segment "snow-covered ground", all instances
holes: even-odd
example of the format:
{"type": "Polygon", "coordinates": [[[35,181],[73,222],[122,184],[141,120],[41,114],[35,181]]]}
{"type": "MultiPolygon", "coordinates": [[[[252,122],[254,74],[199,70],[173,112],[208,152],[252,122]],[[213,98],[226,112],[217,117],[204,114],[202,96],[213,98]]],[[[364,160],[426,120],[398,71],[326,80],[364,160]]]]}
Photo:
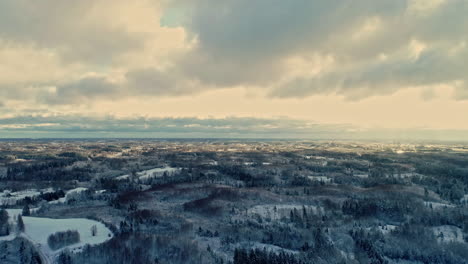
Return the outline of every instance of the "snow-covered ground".
{"type": "MultiPolygon", "coordinates": [[[[162,167],[164,168],[156,168],[139,172],[137,172],[137,177],[140,179],[147,179],[155,177],[162,177],[166,172],[166,175],[171,176],[175,174],[177,172],[181,170],[180,168],[166,167],[162,167]]],[[[116,178],[117,180],[121,180],[126,179],[130,177],[130,175],[123,175],[116,178]]]]}
{"type": "Polygon", "coordinates": [[[455,206],[447,203],[431,202],[424,202],[424,205],[428,207],[432,207],[434,209],[446,208],[450,207],[454,207],[455,206]]]}
{"type": "Polygon", "coordinates": [[[4,190],[4,191],[0,193],[0,205],[16,205],[16,202],[23,199],[27,197],[31,197],[37,196],[41,194],[41,192],[44,193],[53,192],[53,188],[47,188],[49,189],[39,190],[24,190],[16,192],[12,192],[8,190],[4,190]]]}
{"type": "MultiPolygon", "coordinates": [[[[16,221],[17,216],[21,214],[22,214],[22,209],[6,209],[6,210],[8,213],[10,222],[12,222],[16,221]]],[[[30,208],[30,212],[32,213],[38,210],[40,208],[30,208]]]]}
{"type": "MultiPolygon", "coordinates": [[[[397,226],[393,225],[386,225],[380,226],[380,224],[377,228],[377,230],[384,234],[387,234],[395,229],[396,229],[397,226]]],[[[366,228],[369,230],[372,228],[366,228]]]]}
{"type": "Polygon", "coordinates": [[[464,236],[462,230],[456,226],[444,225],[444,226],[433,227],[433,231],[439,242],[457,242],[464,243],[464,236]]]}
{"type": "MultiPolygon", "coordinates": [[[[113,234],[105,225],[97,221],[86,219],[58,219],[34,217],[29,217],[23,216],[23,220],[25,225],[25,231],[19,235],[31,241],[35,246],[47,259],[52,260],[63,250],[67,249],[73,252],[78,252],[86,245],[94,245],[102,243],[112,238],[113,234]],[[80,242],[54,251],[48,246],[47,241],[48,238],[51,234],[68,230],[75,230],[79,232],[80,236],[80,242]],[[91,227],[95,225],[97,228],[97,232],[96,236],[92,236],[91,231],[91,227]]],[[[10,222],[15,223],[18,215],[21,214],[21,209],[7,209],[9,214],[10,222]]],[[[12,232],[9,236],[1,237],[0,240],[11,240],[16,237],[16,233],[12,232]]]]}
{"type": "Polygon", "coordinates": [[[237,243],[236,246],[238,248],[242,248],[257,249],[262,250],[264,249],[269,252],[273,252],[277,254],[283,252],[289,254],[296,254],[300,252],[292,250],[291,250],[279,247],[274,245],[257,242],[245,242],[241,243],[237,243]]]}
{"type": "Polygon", "coordinates": [[[331,178],[324,176],[308,176],[309,179],[315,181],[327,183],[329,183],[333,180],[331,178]]]}
{"type": "Polygon", "coordinates": [[[77,188],[69,190],[66,192],[64,197],[60,198],[59,199],[54,201],[51,201],[48,203],[53,204],[64,203],[78,195],[82,192],[88,190],[88,188],[80,187],[77,188]]]}
{"type": "Polygon", "coordinates": [[[367,178],[370,176],[367,174],[355,174],[352,176],[356,177],[363,178],[367,178]]]}
{"type": "MultiPolygon", "coordinates": [[[[284,218],[289,218],[292,210],[296,209],[296,210],[302,217],[303,209],[303,205],[257,205],[247,210],[247,214],[251,216],[258,216],[269,219],[274,220],[278,220],[284,218]]],[[[304,206],[307,214],[311,214],[311,215],[323,212],[322,208],[314,206],[310,206],[306,205],[308,206],[304,206]]]]}
{"type": "Polygon", "coordinates": [[[461,202],[468,202],[468,194],[466,194],[466,196],[465,194],[463,198],[461,198],[461,202]]]}

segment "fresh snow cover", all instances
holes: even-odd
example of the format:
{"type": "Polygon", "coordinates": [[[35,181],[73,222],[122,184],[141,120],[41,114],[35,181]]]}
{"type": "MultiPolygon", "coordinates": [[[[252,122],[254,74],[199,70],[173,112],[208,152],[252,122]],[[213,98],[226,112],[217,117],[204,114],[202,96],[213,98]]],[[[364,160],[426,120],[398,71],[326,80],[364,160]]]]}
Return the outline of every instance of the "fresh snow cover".
{"type": "Polygon", "coordinates": [[[65,196],[58,199],[58,200],[48,202],[51,204],[65,203],[66,202],[72,198],[76,195],[84,191],[88,190],[88,188],[80,187],[77,188],[69,190],[65,193],[65,196]]]}
{"type": "MultiPolygon", "coordinates": [[[[137,172],[137,175],[139,179],[149,179],[155,177],[162,177],[166,172],[168,176],[172,176],[175,172],[177,172],[181,170],[180,168],[176,168],[165,166],[167,167],[160,168],[156,168],[139,172],[137,172]]],[[[128,175],[123,175],[116,178],[117,180],[121,180],[126,179],[130,177],[130,175],[126,174],[128,175]]]]}
{"type": "Polygon", "coordinates": [[[441,226],[435,227],[434,226],[433,231],[439,242],[455,242],[464,243],[464,237],[463,233],[461,229],[455,226],[447,225],[443,225],[445,226],[441,226]]]}
{"type": "MultiPolygon", "coordinates": [[[[292,210],[296,209],[298,213],[302,215],[303,209],[303,205],[276,205],[258,205],[251,208],[247,210],[247,214],[254,216],[259,216],[263,218],[268,218],[274,220],[278,220],[284,218],[289,218],[292,210]]],[[[306,213],[311,214],[317,214],[318,212],[322,212],[322,208],[315,206],[305,205],[306,213]]]]}
{"type": "Polygon", "coordinates": [[[367,178],[370,176],[367,174],[354,174],[353,176],[361,178],[367,178]]]}
{"type": "Polygon", "coordinates": [[[94,245],[102,243],[112,238],[113,236],[112,232],[102,223],[93,220],[85,219],[57,219],[33,217],[22,217],[25,224],[25,231],[22,235],[33,243],[40,250],[51,259],[55,258],[62,250],[67,249],[74,252],[80,251],[85,244],[94,245]],[[80,235],[80,242],[54,251],[47,245],[47,240],[50,235],[59,232],[66,231],[68,230],[77,230],[80,235]],[[91,234],[91,227],[95,225],[97,228],[97,235],[93,237],[91,234]]]}
{"type": "MultiPolygon", "coordinates": [[[[22,209],[4,209],[8,212],[9,220],[9,221],[13,223],[17,217],[17,216],[22,214],[22,209]]],[[[30,208],[30,212],[32,213],[38,210],[40,208],[30,208]]]]}
{"type": "MultiPolygon", "coordinates": [[[[23,216],[23,220],[25,225],[25,232],[20,235],[32,242],[36,248],[42,252],[48,259],[54,259],[62,250],[67,249],[73,252],[79,252],[86,245],[96,245],[105,242],[113,237],[113,233],[103,224],[97,221],[86,219],[57,219],[37,217],[31,217],[23,216]],[[79,232],[80,236],[80,242],[54,251],[48,246],[47,242],[48,236],[57,232],[66,231],[69,230],[75,230],[79,232]],[[93,237],[91,234],[91,227],[95,225],[97,228],[97,235],[93,237]]],[[[9,220],[12,224],[16,223],[17,216],[21,214],[22,209],[6,209],[9,215],[9,220]]],[[[16,232],[12,232],[9,236],[0,237],[0,241],[12,241],[16,236],[16,232]]],[[[33,207],[32,212],[38,209],[33,207]]]]}
{"type": "MultiPolygon", "coordinates": [[[[377,228],[377,230],[384,234],[387,234],[392,231],[396,229],[398,227],[395,225],[386,225],[380,226],[380,224],[377,228]]],[[[373,228],[367,228],[367,230],[371,230],[373,228]]]]}
{"type": "Polygon", "coordinates": [[[466,196],[465,194],[463,198],[461,198],[461,202],[468,202],[468,194],[466,194],[466,196]]]}
{"type": "Polygon", "coordinates": [[[274,245],[257,242],[244,242],[242,243],[237,243],[238,246],[236,247],[243,248],[247,248],[263,250],[264,249],[269,252],[273,252],[277,254],[282,252],[290,254],[296,254],[299,252],[297,251],[287,249],[274,245]]]}
{"type": "Polygon", "coordinates": [[[325,183],[329,183],[333,180],[331,178],[324,176],[308,176],[309,179],[315,181],[323,182],[325,183]]]}
{"type": "Polygon", "coordinates": [[[16,205],[16,202],[21,200],[27,197],[32,197],[40,195],[41,191],[43,193],[53,192],[53,188],[47,188],[49,189],[39,190],[24,190],[16,192],[12,192],[8,190],[4,190],[4,191],[0,193],[0,205],[16,205]]]}
{"type": "Polygon", "coordinates": [[[445,203],[433,202],[426,202],[425,200],[424,204],[425,206],[430,207],[432,206],[433,209],[437,209],[449,207],[454,207],[454,205],[449,204],[445,203]]]}

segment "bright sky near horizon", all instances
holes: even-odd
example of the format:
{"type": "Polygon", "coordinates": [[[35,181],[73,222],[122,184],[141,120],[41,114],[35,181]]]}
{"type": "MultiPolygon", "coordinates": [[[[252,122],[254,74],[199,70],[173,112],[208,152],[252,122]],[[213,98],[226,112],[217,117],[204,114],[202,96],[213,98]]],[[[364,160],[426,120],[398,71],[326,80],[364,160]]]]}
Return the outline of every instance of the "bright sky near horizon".
{"type": "Polygon", "coordinates": [[[118,136],[120,132],[130,135],[158,133],[169,137],[173,133],[194,133],[198,136],[273,135],[277,137],[343,131],[379,130],[396,131],[444,131],[437,139],[468,139],[460,136],[468,127],[468,0],[462,0],[239,0],[93,0],[71,1],[49,0],[0,0],[0,137],[25,136],[59,136],[87,134],[118,136]]]}

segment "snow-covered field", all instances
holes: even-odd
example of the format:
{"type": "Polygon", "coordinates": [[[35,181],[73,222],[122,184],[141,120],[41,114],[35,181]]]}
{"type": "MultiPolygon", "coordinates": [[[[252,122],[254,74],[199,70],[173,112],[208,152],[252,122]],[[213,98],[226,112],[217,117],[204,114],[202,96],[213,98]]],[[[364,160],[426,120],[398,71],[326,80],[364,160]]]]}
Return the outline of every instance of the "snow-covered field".
{"type": "MultiPolygon", "coordinates": [[[[380,224],[377,228],[377,230],[384,234],[387,234],[395,229],[396,229],[397,226],[393,225],[386,225],[380,226],[380,224]]],[[[367,228],[367,230],[369,230],[372,228],[367,228]]]]}
{"type": "MultiPolygon", "coordinates": [[[[97,221],[86,219],[58,219],[34,217],[28,217],[24,216],[23,219],[25,226],[25,231],[20,235],[32,242],[38,250],[50,260],[54,259],[62,250],[67,249],[73,252],[80,251],[84,245],[94,245],[102,243],[112,238],[113,234],[105,225],[97,221]],[[50,235],[54,233],[68,230],[75,230],[79,232],[80,236],[80,242],[54,251],[47,245],[47,240],[50,235]],[[97,228],[97,232],[96,236],[92,236],[91,231],[91,227],[95,225],[97,228]]],[[[15,222],[17,217],[21,213],[21,209],[7,209],[11,222],[15,222]]],[[[13,231],[10,236],[4,237],[0,240],[12,240],[16,235],[13,231]]]]}
{"type": "Polygon", "coordinates": [[[269,252],[273,252],[277,254],[283,252],[289,254],[296,254],[299,252],[297,251],[291,250],[279,247],[274,245],[257,242],[245,242],[243,243],[238,243],[237,242],[236,247],[241,248],[248,248],[255,249],[264,250],[264,249],[269,252]]]}
{"type": "Polygon", "coordinates": [[[448,225],[443,225],[445,226],[441,226],[435,227],[434,226],[433,231],[439,242],[457,242],[464,243],[464,237],[463,233],[461,229],[457,227],[448,225]]]}
{"type": "Polygon", "coordinates": [[[0,205],[16,205],[16,202],[23,199],[27,197],[31,197],[31,198],[35,196],[40,195],[41,191],[43,193],[53,192],[53,188],[48,188],[50,189],[38,190],[24,190],[16,192],[12,192],[8,190],[6,190],[0,193],[0,205]]]}
{"type": "Polygon", "coordinates": [[[355,174],[352,176],[356,177],[361,178],[367,178],[370,176],[367,174],[355,174]]]}
{"type": "Polygon", "coordinates": [[[327,183],[331,183],[332,179],[328,177],[324,176],[308,176],[309,179],[315,181],[327,183]]]}
{"type": "Polygon", "coordinates": [[[434,209],[446,208],[450,207],[454,207],[454,205],[449,204],[445,203],[433,202],[424,202],[424,205],[428,207],[432,207],[434,209]]]}
{"type": "Polygon", "coordinates": [[[251,216],[258,216],[269,219],[274,220],[278,220],[284,218],[289,218],[292,210],[296,209],[297,213],[302,216],[304,206],[306,211],[306,213],[311,215],[324,212],[322,208],[316,206],[312,206],[292,205],[257,205],[247,210],[247,214],[251,216]]]}
{"type": "Polygon", "coordinates": [[[468,194],[466,194],[466,196],[465,194],[463,198],[461,198],[461,202],[468,202],[468,194]]]}
{"type": "MultiPolygon", "coordinates": [[[[166,175],[171,176],[175,174],[177,172],[181,170],[180,168],[164,167],[162,168],[156,168],[139,172],[137,172],[137,177],[140,179],[149,179],[155,177],[162,177],[166,172],[166,175]]],[[[117,180],[121,180],[126,179],[130,177],[130,175],[123,175],[116,178],[117,180]]]]}
{"type": "Polygon", "coordinates": [[[60,198],[59,199],[54,201],[51,201],[48,203],[53,204],[64,203],[78,195],[82,192],[88,190],[88,188],[79,187],[74,189],[69,190],[66,192],[64,197],[60,198]]]}

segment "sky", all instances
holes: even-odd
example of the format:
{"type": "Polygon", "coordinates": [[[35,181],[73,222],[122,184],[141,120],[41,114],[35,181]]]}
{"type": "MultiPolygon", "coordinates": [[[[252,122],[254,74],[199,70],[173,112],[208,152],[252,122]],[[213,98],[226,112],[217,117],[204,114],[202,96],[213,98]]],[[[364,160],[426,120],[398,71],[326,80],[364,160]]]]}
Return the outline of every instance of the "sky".
{"type": "Polygon", "coordinates": [[[0,138],[24,137],[188,137],[354,139],[468,140],[468,0],[132,0],[88,0],[72,1],[50,0],[1,0],[0,8],[0,138]]]}

